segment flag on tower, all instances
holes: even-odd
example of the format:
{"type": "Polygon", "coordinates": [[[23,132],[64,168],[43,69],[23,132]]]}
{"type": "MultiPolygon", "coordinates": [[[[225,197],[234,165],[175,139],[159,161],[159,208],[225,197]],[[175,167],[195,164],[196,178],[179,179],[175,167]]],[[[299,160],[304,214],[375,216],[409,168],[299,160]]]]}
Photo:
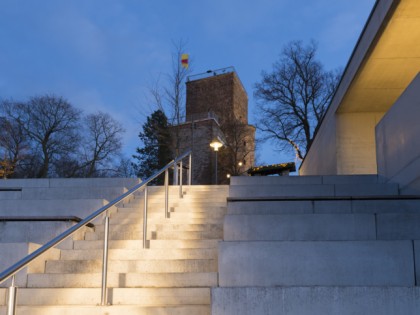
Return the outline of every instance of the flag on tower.
{"type": "Polygon", "coordinates": [[[189,55],[187,54],[182,54],[181,57],[181,63],[182,67],[186,68],[187,70],[189,65],[189,63],[188,65],[189,59],[189,55]]]}

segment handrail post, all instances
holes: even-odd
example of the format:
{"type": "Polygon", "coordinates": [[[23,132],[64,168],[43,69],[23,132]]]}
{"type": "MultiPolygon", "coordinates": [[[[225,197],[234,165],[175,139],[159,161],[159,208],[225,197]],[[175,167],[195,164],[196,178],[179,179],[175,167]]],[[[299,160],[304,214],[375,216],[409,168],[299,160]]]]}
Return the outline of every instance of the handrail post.
{"type": "Polygon", "coordinates": [[[189,164],[188,179],[188,185],[191,186],[192,180],[192,153],[190,153],[189,156],[189,164]]]}
{"type": "Polygon", "coordinates": [[[101,305],[103,306],[107,304],[107,281],[108,259],[108,255],[109,227],[109,216],[107,211],[105,218],[104,227],[104,246],[103,251],[102,272],[102,277],[101,298],[101,305]]]}
{"type": "Polygon", "coordinates": [[[148,196],[148,186],[146,185],[144,189],[144,204],[143,223],[143,248],[146,248],[147,238],[147,214],[148,196]]]}
{"type": "Polygon", "coordinates": [[[12,278],[12,283],[8,290],[8,298],[7,311],[7,315],[15,315],[15,311],[17,298],[17,288],[15,285],[15,275],[13,275],[12,278]]]}
{"type": "Polygon", "coordinates": [[[173,185],[178,185],[178,163],[175,163],[174,165],[173,180],[173,185]]]}
{"type": "Polygon", "coordinates": [[[169,176],[168,169],[166,169],[165,172],[165,180],[164,184],[165,188],[165,218],[169,218],[169,204],[168,200],[169,196],[169,176]]]}
{"type": "Polygon", "coordinates": [[[183,177],[182,179],[183,171],[183,163],[181,159],[180,164],[180,178],[179,193],[179,197],[182,198],[183,198],[182,183],[183,177]]]}

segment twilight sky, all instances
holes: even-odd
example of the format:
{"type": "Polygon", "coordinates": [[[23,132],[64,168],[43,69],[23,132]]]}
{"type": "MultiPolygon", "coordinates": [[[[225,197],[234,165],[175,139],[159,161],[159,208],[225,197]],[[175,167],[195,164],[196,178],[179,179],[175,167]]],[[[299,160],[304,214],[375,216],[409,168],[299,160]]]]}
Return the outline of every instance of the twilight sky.
{"type": "MultiPolygon", "coordinates": [[[[255,101],[253,97],[254,84],[261,79],[261,71],[270,69],[285,44],[292,40],[301,40],[307,43],[312,39],[318,42],[318,57],[327,69],[344,68],[373,6],[375,0],[155,0],[0,0],[0,98],[12,98],[16,100],[24,100],[31,96],[53,93],[64,97],[74,105],[89,113],[99,110],[110,113],[125,125],[126,131],[124,153],[130,157],[140,143],[137,136],[145,119],[153,110],[147,99],[147,91],[155,80],[171,70],[172,41],[187,40],[187,52],[193,60],[193,74],[230,66],[234,66],[248,94],[250,123],[256,123],[255,101]]],[[[294,160],[294,154],[275,150],[274,145],[267,143],[260,148],[257,162],[269,164],[294,160]]]]}

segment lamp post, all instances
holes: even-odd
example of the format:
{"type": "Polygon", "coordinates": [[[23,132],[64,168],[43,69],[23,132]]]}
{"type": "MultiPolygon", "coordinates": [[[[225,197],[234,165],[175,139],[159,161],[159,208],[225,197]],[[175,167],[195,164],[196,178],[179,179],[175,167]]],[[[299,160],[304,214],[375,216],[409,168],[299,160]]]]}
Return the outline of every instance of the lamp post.
{"type": "Polygon", "coordinates": [[[214,149],[215,153],[215,183],[217,186],[218,180],[218,166],[217,153],[219,150],[223,145],[223,144],[218,137],[214,139],[213,139],[211,143],[210,142],[210,146],[214,149]]]}

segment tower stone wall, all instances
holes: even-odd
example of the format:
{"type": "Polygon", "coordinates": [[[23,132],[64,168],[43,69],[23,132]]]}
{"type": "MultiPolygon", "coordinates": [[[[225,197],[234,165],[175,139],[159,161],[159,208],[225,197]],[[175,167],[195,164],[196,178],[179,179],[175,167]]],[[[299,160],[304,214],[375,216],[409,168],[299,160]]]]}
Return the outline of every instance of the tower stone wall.
{"type": "Polygon", "coordinates": [[[236,119],[244,124],[248,124],[248,99],[247,94],[235,72],[231,72],[201,79],[187,82],[186,109],[187,119],[194,115],[206,112],[213,112],[218,116],[221,126],[229,119],[236,119]]]}

